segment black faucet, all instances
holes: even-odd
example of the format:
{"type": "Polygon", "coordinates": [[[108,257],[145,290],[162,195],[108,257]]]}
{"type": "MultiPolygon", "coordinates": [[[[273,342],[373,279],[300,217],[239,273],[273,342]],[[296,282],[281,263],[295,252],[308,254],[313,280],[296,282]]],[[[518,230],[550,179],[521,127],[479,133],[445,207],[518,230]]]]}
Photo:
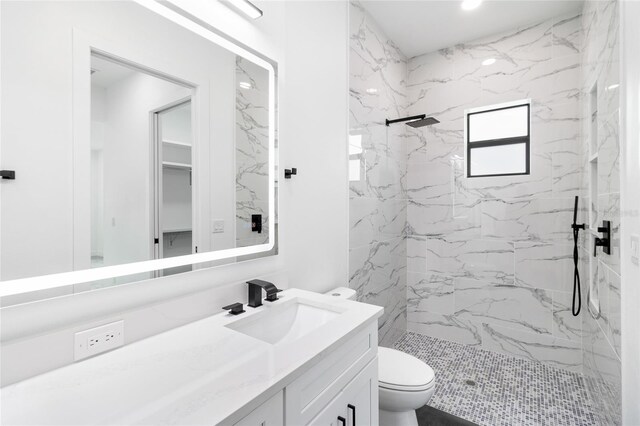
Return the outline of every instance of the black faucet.
{"type": "Polygon", "coordinates": [[[271,302],[278,300],[277,293],[281,291],[272,283],[257,279],[246,282],[248,285],[248,306],[256,308],[262,305],[262,290],[264,289],[267,294],[265,300],[271,302]]]}

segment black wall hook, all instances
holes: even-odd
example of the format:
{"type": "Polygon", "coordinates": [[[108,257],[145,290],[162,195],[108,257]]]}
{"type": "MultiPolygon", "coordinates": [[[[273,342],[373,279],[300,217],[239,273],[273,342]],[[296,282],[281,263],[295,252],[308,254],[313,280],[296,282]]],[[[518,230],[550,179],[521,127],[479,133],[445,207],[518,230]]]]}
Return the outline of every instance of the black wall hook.
{"type": "Polygon", "coordinates": [[[293,168],[291,169],[285,169],[284,171],[285,175],[285,179],[290,179],[292,175],[297,175],[297,168],[293,168]]]}
{"type": "Polygon", "coordinates": [[[0,176],[2,179],[15,180],[15,171],[11,170],[0,170],[0,176]]]}

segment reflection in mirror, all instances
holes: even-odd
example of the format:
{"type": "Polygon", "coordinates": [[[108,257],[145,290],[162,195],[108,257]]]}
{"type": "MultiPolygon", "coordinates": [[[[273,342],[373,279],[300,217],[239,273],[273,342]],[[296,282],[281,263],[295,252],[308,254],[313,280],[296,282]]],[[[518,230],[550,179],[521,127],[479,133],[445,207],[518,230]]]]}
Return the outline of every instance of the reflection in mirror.
{"type": "Polygon", "coordinates": [[[236,57],[236,221],[237,227],[236,236],[236,245],[240,247],[258,244],[265,244],[268,240],[268,161],[268,75],[261,71],[260,67],[240,57],[236,57]],[[261,231],[256,232],[256,223],[261,231]]]}
{"type": "MultiPolygon", "coordinates": [[[[2,123],[0,143],[4,166],[16,170],[18,179],[2,187],[0,278],[7,288],[25,284],[21,279],[48,276],[32,284],[47,297],[169,275],[232,262],[277,254],[277,229],[275,181],[275,76],[272,63],[212,35],[193,31],[135,2],[49,2],[0,2],[2,123]],[[83,270],[65,290],[55,291],[49,275],[83,270]],[[224,252],[219,256],[203,256],[213,252],[224,252]]],[[[21,295],[17,290],[4,291],[0,304],[12,304],[3,295],[21,295]]],[[[16,301],[38,299],[38,295],[16,301]]]]}
{"type": "MultiPolygon", "coordinates": [[[[91,63],[91,268],[190,254],[196,251],[192,243],[192,142],[190,89],[93,54],[91,63]]],[[[189,265],[171,271],[175,273],[192,269],[189,265]]]]}

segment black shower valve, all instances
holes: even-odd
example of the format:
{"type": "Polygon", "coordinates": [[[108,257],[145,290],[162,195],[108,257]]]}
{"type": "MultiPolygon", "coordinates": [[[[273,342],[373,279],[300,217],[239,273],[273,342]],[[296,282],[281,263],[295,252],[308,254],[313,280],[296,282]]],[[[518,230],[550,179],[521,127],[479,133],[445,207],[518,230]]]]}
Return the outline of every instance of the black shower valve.
{"type": "Polygon", "coordinates": [[[597,254],[597,247],[602,246],[604,254],[611,255],[611,222],[606,220],[603,221],[603,226],[597,228],[597,232],[602,233],[602,238],[596,237],[594,241],[594,258],[597,254]]]}
{"type": "Polygon", "coordinates": [[[297,175],[297,168],[293,168],[289,169],[285,169],[284,171],[285,175],[285,179],[291,179],[292,174],[293,175],[297,175]]]}

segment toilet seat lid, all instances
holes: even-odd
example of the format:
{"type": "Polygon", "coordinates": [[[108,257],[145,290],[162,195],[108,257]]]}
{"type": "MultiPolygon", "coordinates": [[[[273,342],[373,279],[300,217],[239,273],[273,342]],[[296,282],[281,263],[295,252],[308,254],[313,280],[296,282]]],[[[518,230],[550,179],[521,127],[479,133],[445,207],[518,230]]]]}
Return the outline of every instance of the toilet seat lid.
{"type": "Polygon", "coordinates": [[[433,385],[435,374],[432,368],[424,362],[413,356],[394,349],[378,347],[379,373],[379,385],[386,388],[399,390],[416,391],[428,389],[433,385]]]}

